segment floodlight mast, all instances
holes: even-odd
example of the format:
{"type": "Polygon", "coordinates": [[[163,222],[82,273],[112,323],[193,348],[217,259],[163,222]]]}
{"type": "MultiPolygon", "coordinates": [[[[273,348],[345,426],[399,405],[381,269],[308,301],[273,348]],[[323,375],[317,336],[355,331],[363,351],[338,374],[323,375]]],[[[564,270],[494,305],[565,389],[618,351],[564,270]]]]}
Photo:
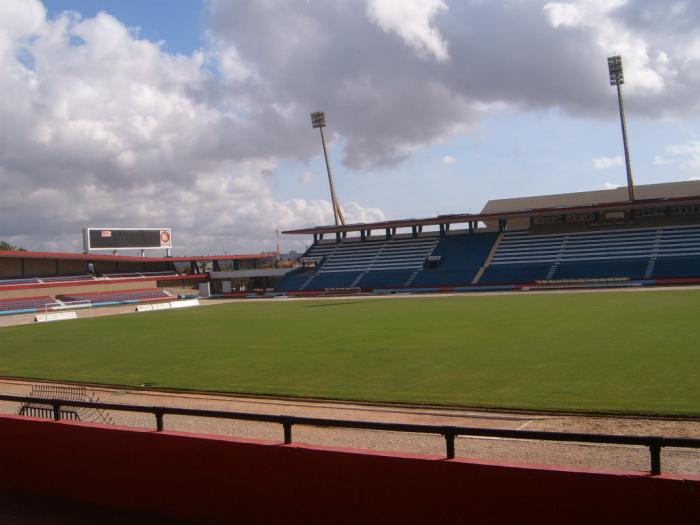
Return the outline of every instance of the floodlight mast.
{"type": "Polygon", "coordinates": [[[334,215],[336,225],[344,225],[345,221],[335,190],[331,165],[327,150],[323,129],[326,125],[325,118],[325,113],[320,111],[311,113],[312,128],[318,128],[320,131],[324,156],[326,165],[334,215]]]}
{"type": "Polygon", "coordinates": [[[611,86],[616,86],[618,98],[624,149],[626,168],[629,201],[635,201],[635,192],[628,144],[626,123],[622,93],[621,86],[624,82],[624,77],[621,56],[618,55],[608,58],[609,73],[611,86]]]}

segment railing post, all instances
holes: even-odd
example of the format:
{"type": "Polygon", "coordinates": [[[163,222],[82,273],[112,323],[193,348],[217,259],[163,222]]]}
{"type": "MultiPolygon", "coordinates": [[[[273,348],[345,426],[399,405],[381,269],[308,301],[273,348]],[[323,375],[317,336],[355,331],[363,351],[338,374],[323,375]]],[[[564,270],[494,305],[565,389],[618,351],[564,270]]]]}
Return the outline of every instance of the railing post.
{"type": "Polygon", "coordinates": [[[443,434],[445,438],[446,444],[446,459],[455,459],[455,442],[456,432],[450,428],[446,428],[443,434]]]}
{"type": "Polygon", "coordinates": [[[163,431],[164,427],[163,416],[164,415],[162,411],[154,411],[154,413],[156,420],[156,430],[159,432],[163,431]]]}
{"type": "Polygon", "coordinates": [[[61,406],[60,403],[52,403],[53,411],[53,417],[55,421],[60,421],[61,419],[61,415],[60,410],[61,406]]]}
{"type": "Polygon", "coordinates": [[[651,458],[651,475],[659,475],[661,472],[661,444],[657,441],[656,441],[649,445],[649,449],[651,458]]]}
{"type": "Polygon", "coordinates": [[[283,424],[284,436],[284,444],[288,444],[292,443],[292,424],[293,424],[292,420],[288,419],[287,419],[281,424],[283,424]]]}

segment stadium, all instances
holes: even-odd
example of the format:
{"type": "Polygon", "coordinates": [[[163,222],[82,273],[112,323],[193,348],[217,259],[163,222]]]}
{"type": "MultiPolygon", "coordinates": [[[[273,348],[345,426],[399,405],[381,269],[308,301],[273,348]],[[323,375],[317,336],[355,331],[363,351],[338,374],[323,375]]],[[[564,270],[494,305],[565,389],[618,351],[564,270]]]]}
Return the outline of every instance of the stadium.
{"type": "MultiPolygon", "coordinates": [[[[322,111],[311,112],[312,127],[320,132],[334,223],[291,222],[280,233],[305,248],[302,254],[284,254],[277,248],[206,254],[179,242],[177,227],[137,224],[125,211],[123,224],[83,227],[83,251],[37,251],[0,243],[0,435],[5,448],[0,479],[0,523],[216,524],[253,523],[429,523],[440,519],[460,523],[693,523],[700,514],[700,356],[696,347],[700,293],[700,179],[636,185],[632,176],[621,88],[623,81],[621,56],[608,58],[610,85],[617,89],[628,185],[611,189],[521,196],[488,200],[479,211],[357,223],[347,222],[336,193],[322,111]]],[[[134,158],[119,151],[120,170],[128,171],[134,158]]],[[[196,213],[166,204],[173,215],[196,213]]],[[[267,246],[269,239],[254,239],[249,246],[267,246]]],[[[38,222],[49,236],[56,233],[48,223],[38,222]]]]}
{"type": "MultiPolygon", "coordinates": [[[[625,189],[489,201],[480,213],[374,223],[321,226],[284,233],[313,239],[295,267],[282,267],[276,253],[166,257],[95,253],[57,253],[0,251],[0,305],[3,347],[3,407],[21,415],[2,417],[3,433],[22,457],[31,456],[39,438],[79,454],[80,459],[38,482],[39,465],[20,463],[13,469],[11,487],[86,502],[88,514],[105,505],[172,517],[219,522],[230,507],[220,502],[220,490],[239,483],[208,481],[190,505],[174,502],[178,490],[163,478],[162,487],[149,504],[122,491],[72,491],[78,469],[88,469],[101,447],[161,447],[178,458],[178,472],[190,472],[190,447],[211,447],[214,462],[245,461],[248,478],[256,468],[257,446],[277,443],[275,423],[284,429],[282,442],[302,456],[275,459],[281,469],[332,478],[328,468],[355,468],[366,486],[369,473],[381,484],[396,476],[395,468],[416,469],[421,475],[461,485],[475,475],[522,487],[521,475],[532,476],[553,491],[584,490],[600,509],[614,504],[596,488],[595,471],[621,494],[649,491],[650,511],[681,519],[698,500],[673,483],[696,483],[699,417],[698,358],[690,338],[695,333],[700,260],[700,181],[638,186],[635,201],[625,200],[625,189]],[[447,461],[487,469],[479,474],[422,471],[445,445],[447,461]],[[528,464],[552,462],[585,466],[550,467],[568,478],[533,473],[528,464]],[[151,428],[156,417],[156,434],[176,440],[149,443],[140,427],[151,428]],[[228,451],[222,434],[244,442],[252,450],[228,451]],[[406,433],[403,446],[373,434],[406,433]],[[367,456],[367,465],[358,447],[393,451],[367,456]],[[212,427],[207,418],[238,423],[212,427]],[[65,427],[46,427],[46,420],[60,420],[65,427]],[[488,464],[514,472],[488,471],[488,464]]],[[[329,513],[342,499],[357,506],[351,520],[392,511],[360,491],[353,496],[320,496],[329,513]]],[[[157,236],[151,246],[127,231],[95,228],[92,235],[110,235],[103,248],[167,249],[157,236]]],[[[178,476],[163,463],[142,459],[153,476],[178,476]]],[[[101,460],[104,471],[129,476],[122,464],[101,460]]],[[[510,519],[493,511],[491,499],[474,515],[510,519]]],[[[244,505],[244,514],[268,521],[273,515],[244,505]]],[[[61,499],[55,506],[72,516],[76,508],[61,499]]],[[[254,483],[280,489],[265,476],[254,483]]],[[[325,493],[309,479],[303,486],[325,493]]],[[[289,506],[305,499],[295,492],[289,506]]]]}

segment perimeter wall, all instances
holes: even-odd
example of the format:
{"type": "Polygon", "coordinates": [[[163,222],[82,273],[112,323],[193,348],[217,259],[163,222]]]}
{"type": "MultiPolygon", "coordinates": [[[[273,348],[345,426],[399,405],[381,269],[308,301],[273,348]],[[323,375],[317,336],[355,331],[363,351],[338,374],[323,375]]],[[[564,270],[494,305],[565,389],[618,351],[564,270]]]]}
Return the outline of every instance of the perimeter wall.
{"type": "Polygon", "coordinates": [[[109,506],[150,511],[210,523],[670,523],[692,523],[700,514],[700,478],[667,474],[654,477],[638,472],[603,472],[491,463],[480,461],[345,450],[169,432],[42,420],[12,416],[0,416],[0,442],[3,446],[0,488],[56,495],[109,506]]]}

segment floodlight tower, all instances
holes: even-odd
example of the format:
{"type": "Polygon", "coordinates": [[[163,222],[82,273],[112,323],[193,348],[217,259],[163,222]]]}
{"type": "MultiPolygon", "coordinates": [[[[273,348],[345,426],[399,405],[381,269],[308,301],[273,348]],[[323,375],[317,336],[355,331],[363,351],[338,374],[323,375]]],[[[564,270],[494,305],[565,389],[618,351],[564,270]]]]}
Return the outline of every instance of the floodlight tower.
{"type": "Polygon", "coordinates": [[[326,125],[324,112],[311,112],[311,119],[313,128],[318,128],[320,132],[323,150],[327,171],[335,220],[335,225],[344,225],[345,223],[344,216],[336,195],[333,178],[331,165],[327,150],[323,129],[326,125]]]}
{"type": "Polygon", "coordinates": [[[624,82],[624,78],[621,57],[620,55],[607,58],[608,62],[610,82],[610,86],[616,86],[618,98],[625,157],[629,201],[635,201],[635,196],[634,183],[632,173],[628,144],[626,123],[621,86],[624,82]]]}

